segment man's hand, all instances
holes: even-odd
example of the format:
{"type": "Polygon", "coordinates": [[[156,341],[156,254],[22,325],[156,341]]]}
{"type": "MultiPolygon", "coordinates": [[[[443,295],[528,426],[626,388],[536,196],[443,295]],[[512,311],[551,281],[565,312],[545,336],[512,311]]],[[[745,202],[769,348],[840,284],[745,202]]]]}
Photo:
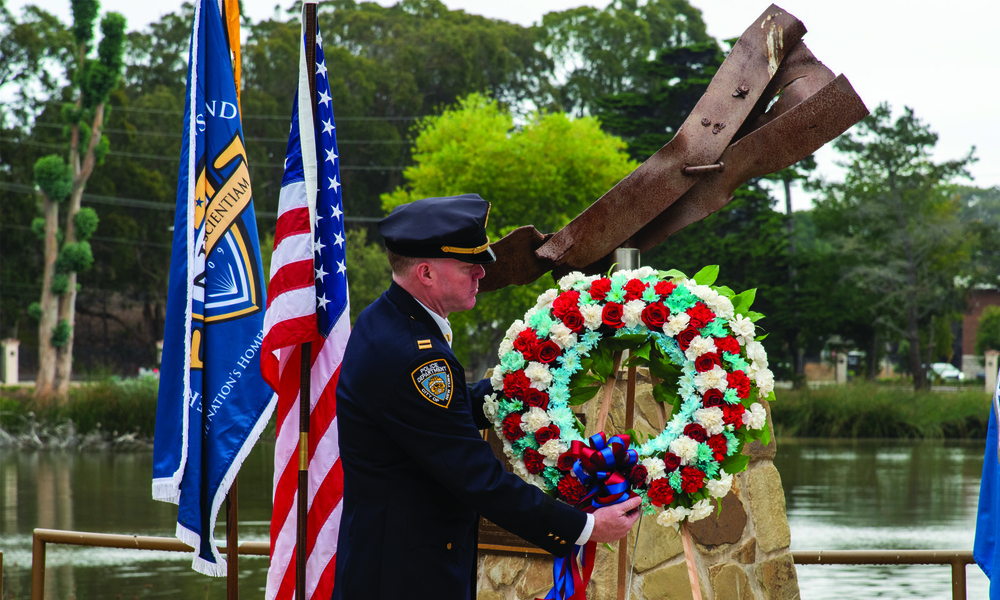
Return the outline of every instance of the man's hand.
{"type": "Polygon", "coordinates": [[[594,512],[595,521],[593,531],[589,539],[598,543],[614,542],[625,536],[641,515],[638,509],[642,499],[637,496],[621,503],[599,509],[594,512]]]}

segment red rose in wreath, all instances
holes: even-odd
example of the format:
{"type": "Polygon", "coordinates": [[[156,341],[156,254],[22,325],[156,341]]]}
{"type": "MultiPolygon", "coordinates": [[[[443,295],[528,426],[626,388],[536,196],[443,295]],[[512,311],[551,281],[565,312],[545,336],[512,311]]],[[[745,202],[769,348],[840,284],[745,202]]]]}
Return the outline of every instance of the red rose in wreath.
{"type": "Polygon", "coordinates": [[[660,478],[653,481],[650,485],[647,494],[650,502],[658,506],[668,505],[674,501],[675,497],[675,493],[666,478],[660,478]]]}
{"type": "Polygon", "coordinates": [[[719,406],[723,406],[725,404],[723,392],[715,388],[711,388],[704,393],[703,400],[703,406],[707,408],[719,406]]]}
{"type": "Polygon", "coordinates": [[[679,346],[682,351],[686,351],[694,337],[700,335],[699,331],[695,328],[690,326],[677,335],[677,339],[679,346]]]}
{"type": "Polygon", "coordinates": [[[667,452],[664,457],[665,469],[667,472],[671,472],[677,469],[680,465],[680,458],[675,453],[667,452]]]}
{"type": "Polygon", "coordinates": [[[542,391],[529,387],[525,393],[525,403],[529,408],[536,407],[545,410],[547,409],[549,401],[549,396],[547,392],[542,391]]]}
{"type": "Polygon", "coordinates": [[[551,340],[547,340],[538,345],[536,354],[538,362],[547,364],[552,362],[561,355],[561,350],[555,342],[551,340]]]}
{"type": "Polygon", "coordinates": [[[705,442],[707,438],[707,433],[703,426],[695,423],[691,423],[684,427],[684,435],[698,442],[705,442]]]}
{"type": "Polygon", "coordinates": [[[580,333],[584,331],[585,327],[585,322],[584,318],[579,310],[576,310],[565,313],[561,318],[564,325],[575,333],[580,333]]]}
{"type": "Polygon", "coordinates": [[[561,497],[565,499],[568,504],[575,505],[586,495],[586,489],[576,478],[570,475],[565,475],[559,482],[557,486],[558,491],[561,497]]]}
{"type": "Polygon", "coordinates": [[[720,355],[715,352],[711,353],[706,353],[701,355],[695,359],[695,368],[697,372],[703,372],[710,371],[717,366],[722,367],[722,361],[720,355]]]}
{"type": "Polygon", "coordinates": [[[557,469],[563,471],[571,471],[577,459],[577,458],[572,455],[568,452],[566,452],[559,456],[557,463],[557,469]]]}
{"type": "Polygon", "coordinates": [[[535,433],[535,439],[540,446],[553,439],[558,439],[560,434],[560,428],[555,424],[550,424],[549,426],[538,429],[535,433]]]}
{"type": "Polygon", "coordinates": [[[641,314],[641,318],[644,324],[650,329],[656,331],[661,331],[664,323],[666,322],[670,315],[669,309],[665,307],[662,303],[657,302],[648,305],[641,314]]]}
{"type": "Polygon", "coordinates": [[[521,415],[517,413],[510,413],[503,421],[503,434],[508,441],[513,442],[526,435],[521,427],[521,415]]]}
{"type": "Polygon", "coordinates": [[[642,488],[646,487],[646,479],[648,476],[648,472],[645,466],[638,464],[633,467],[633,468],[629,476],[629,482],[633,488],[642,488]]]}
{"type": "Polygon", "coordinates": [[[621,304],[611,302],[606,304],[602,312],[602,320],[604,324],[616,329],[622,328],[625,324],[621,321],[623,314],[623,308],[621,304]]]}

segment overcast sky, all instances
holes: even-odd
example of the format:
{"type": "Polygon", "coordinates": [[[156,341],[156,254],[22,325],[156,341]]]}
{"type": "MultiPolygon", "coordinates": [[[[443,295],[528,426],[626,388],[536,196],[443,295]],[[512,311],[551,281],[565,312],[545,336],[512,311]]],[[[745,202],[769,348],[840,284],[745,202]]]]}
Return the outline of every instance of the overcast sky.
{"type": "MultiPolygon", "coordinates": [[[[870,110],[882,102],[889,102],[897,113],[907,105],[939,135],[936,160],[962,158],[975,145],[979,161],[971,167],[975,186],[986,187],[1000,185],[1000,119],[994,109],[1000,98],[1000,70],[997,66],[996,36],[1000,23],[1000,3],[993,0],[954,0],[944,3],[921,0],[784,0],[777,5],[799,18],[809,30],[804,40],[816,57],[834,71],[847,77],[870,110]]],[[[447,7],[526,25],[537,23],[545,13],[583,5],[605,6],[608,0],[443,0],[447,7]]],[[[720,40],[739,36],[769,4],[750,0],[688,0],[702,11],[710,35],[720,40]]],[[[102,11],[115,10],[126,16],[129,30],[138,29],[179,8],[182,0],[102,0],[102,11]]],[[[277,5],[287,6],[292,3],[269,0],[243,0],[244,10],[254,22],[273,15],[277,5]]],[[[39,4],[70,22],[69,0],[6,0],[16,12],[25,4],[39,4]]],[[[826,146],[817,153],[821,173],[830,180],[841,178],[835,163],[838,154],[826,146]]],[[[795,209],[808,208],[809,201],[800,194],[795,209]]],[[[395,1],[379,0],[379,4],[392,5],[395,1]]]]}

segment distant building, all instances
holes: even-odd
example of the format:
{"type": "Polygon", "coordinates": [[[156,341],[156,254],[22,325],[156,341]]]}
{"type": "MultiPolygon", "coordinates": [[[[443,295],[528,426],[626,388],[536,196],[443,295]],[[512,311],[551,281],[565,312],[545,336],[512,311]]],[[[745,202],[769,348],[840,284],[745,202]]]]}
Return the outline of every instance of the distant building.
{"type": "Polygon", "coordinates": [[[980,356],[975,354],[975,342],[980,318],[984,309],[990,306],[1000,306],[1000,290],[995,289],[974,289],[970,291],[968,299],[968,312],[963,316],[962,327],[962,361],[961,368],[967,378],[985,377],[985,368],[980,356]]]}

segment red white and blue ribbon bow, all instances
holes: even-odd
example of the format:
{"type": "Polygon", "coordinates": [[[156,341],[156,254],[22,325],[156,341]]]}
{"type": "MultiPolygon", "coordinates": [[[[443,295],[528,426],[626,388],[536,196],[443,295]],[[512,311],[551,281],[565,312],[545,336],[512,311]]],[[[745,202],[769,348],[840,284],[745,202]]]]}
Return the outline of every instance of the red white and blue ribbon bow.
{"type": "MultiPolygon", "coordinates": [[[[638,461],[637,451],[629,447],[631,443],[630,436],[626,434],[613,436],[609,439],[601,432],[589,438],[589,445],[579,441],[572,441],[570,455],[577,459],[571,469],[588,491],[578,506],[585,512],[591,513],[600,508],[620,503],[636,495],[630,488],[628,476],[638,461]]],[[[572,553],[566,557],[555,559],[553,571],[554,586],[542,600],[586,600],[586,589],[593,569],[597,543],[591,541],[584,546],[575,545],[572,553]]]]}

